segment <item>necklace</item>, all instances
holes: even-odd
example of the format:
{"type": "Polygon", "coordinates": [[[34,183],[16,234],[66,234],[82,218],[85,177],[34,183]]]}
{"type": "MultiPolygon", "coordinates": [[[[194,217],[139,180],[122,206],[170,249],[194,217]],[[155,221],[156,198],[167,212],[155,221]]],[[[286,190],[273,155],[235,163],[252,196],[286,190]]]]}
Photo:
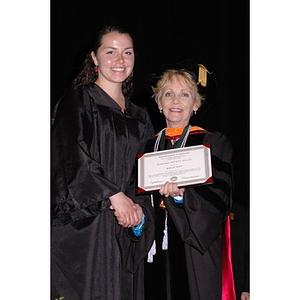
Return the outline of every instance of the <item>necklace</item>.
{"type": "MultiPolygon", "coordinates": [[[[159,150],[165,150],[165,144],[166,132],[166,128],[164,128],[160,133],[157,138],[154,146],[154,150],[155,152],[159,150]]],[[[181,148],[185,146],[187,140],[191,127],[192,126],[188,124],[184,129],[179,139],[176,144],[176,148],[181,148]]]]}

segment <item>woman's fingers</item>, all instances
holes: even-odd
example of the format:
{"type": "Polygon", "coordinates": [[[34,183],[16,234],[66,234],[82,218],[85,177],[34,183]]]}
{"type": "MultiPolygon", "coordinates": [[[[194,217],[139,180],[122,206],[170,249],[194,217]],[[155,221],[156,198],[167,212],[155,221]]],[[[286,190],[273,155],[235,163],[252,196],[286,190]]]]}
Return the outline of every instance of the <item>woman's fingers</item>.
{"type": "Polygon", "coordinates": [[[160,189],[159,192],[160,194],[165,196],[166,197],[170,197],[168,196],[174,197],[179,196],[183,196],[184,190],[183,188],[178,188],[177,184],[175,183],[166,182],[160,189]]]}

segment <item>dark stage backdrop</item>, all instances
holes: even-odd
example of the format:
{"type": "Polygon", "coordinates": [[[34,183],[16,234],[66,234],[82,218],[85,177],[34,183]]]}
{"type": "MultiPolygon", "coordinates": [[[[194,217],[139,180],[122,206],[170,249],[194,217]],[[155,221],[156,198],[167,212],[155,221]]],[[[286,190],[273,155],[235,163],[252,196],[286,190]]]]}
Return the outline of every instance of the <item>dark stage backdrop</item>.
{"type": "Polygon", "coordinates": [[[220,92],[220,96],[206,112],[200,112],[192,118],[191,123],[202,127],[210,131],[219,131],[227,135],[233,144],[234,154],[235,188],[234,201],[249,203],[249,195],[249,86],[249,0],[243,1],[218,1],[214,0],[198,1],[185,0],[181,1],[137,1],[129,0],[125,1],[57,0],[51,0],[51,104],[52,108],[79,70],[90,46],[94,33],[106,24],[119,25],[126,28],[133,34],[135,41],[136,60],[135,73],[135,93],[133,101],[139,105],[147,108],[152,119],[156,132],[165,126],[162,116],[158,114],[157,107],[153,103],[146,74],[155,73],[161,65],[189,59],[205,65],[209,71],[213,71],[216,76],[220,92]]]}

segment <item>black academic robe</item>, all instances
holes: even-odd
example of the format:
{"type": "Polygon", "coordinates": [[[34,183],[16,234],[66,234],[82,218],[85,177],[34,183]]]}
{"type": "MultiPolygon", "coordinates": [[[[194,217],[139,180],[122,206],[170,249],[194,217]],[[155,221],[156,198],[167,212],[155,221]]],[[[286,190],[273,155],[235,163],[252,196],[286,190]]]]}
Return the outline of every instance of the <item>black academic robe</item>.
{"type": "MultiPolygon", "coordinates": [[[[164,198],[164,201],[168,215],[168,250],[162,250],[163,229],[165,228],[165,211],[158,206],[161,195],[156,195],[154,203],[156,212],[156,252],[153,263],[146,263],[146,300],[219,300],[222,296],[222,262],[221,241],[222,233],[231,205],[231,196],[233,181],[232,166],[231,162],[232,152],[231,142],[221,133],[193,132],[189,136],[185,147],[211,143],[213,184],[185,187],[184,204],[176,204],[172,197],[164,198]]],[[[147,146],[147,151],[153,151],[154,139],[147,146]]]]}
{"type": "Polygon", "coordinates": [[[120,107],[100,88],[95,83],[88,86],[72,88],[60,102],[56,114],[52,130],[52,145],[51,218],[52,222],[51,235],[51,299],[78,300],[134,300],[143,300],[143,260],[151,245],[154,235],[153,210],[148,196],[136,196],[134,181],[134,168],[136,157],[145,141],[155,135],[147,111],[126,100],[126,111],[122,113],[120,107]],[[142,235],[138,238],[134,236],[131,228],[125,229],[117,224],[117,220],[109,208],[110,202],[108,198],[121,191],[141,205],[146,216],[146,222],[142,235]]]}
{"type": "Polygon", "coordinates": [[[231,236],[232,258],[234,277],[235,286],[237,298],[239,299],[242,292],[250,292],[249,263],[250,256],[249,241],[249,204],[245,203],[234,202],[231,211],[234,214],[230,222],[231,224],[231,236]]]}

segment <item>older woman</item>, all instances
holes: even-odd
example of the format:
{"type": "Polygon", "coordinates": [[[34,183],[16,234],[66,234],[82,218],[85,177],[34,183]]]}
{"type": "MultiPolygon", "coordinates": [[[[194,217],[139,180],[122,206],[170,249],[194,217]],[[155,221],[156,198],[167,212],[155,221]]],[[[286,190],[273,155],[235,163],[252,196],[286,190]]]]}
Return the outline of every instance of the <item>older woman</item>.
{"type": "Polygon", "coordinates": [[[211,144],[213,183],[205,185],[178,187],[176,183],[167,182],[162,186],[154,199],[154,204],[156,212],[156,254],[149,259],[152,263],[147,264],[146,271],[146,299],[165,299],[217,300],[224,299],[235,299],[232,282],[232,274],[224,269],[225,260],[223,258],[223,280],[222,276],[222,237],[230,208],[233,179],[231,160],[232,154],[231,142],[222,134],[217,132],[212,133],[200,127],[189,125],[191,116],[200,108],[203,100],[199,93],[194,74],[186,70],[166,70],[153,90],[158,109],[164,115],[167,127],[159,132],[156,138],[149,141],[147,145],[148,152],[207,144],[211,144]]]}

